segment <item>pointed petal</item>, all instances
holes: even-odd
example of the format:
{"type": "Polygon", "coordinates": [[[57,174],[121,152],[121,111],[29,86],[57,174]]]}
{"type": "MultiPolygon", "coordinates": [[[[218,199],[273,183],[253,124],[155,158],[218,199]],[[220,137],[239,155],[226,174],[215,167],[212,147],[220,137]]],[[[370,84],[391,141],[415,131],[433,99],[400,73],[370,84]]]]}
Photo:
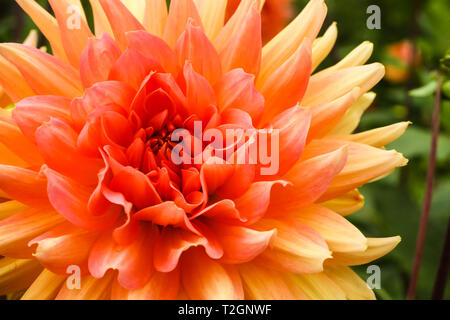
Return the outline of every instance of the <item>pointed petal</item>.
{"type": "Polygon", "coordinates": [[[197,8],[193,0],[172,0],[170,4],[169,12],[163,35],[164,40],[169,44],[169,46],[173,47],[180,36],[184,31],[190,18],[194,20],[195,25],[201,26],[201,19],[198,12],[197,8]]]}
{"type": "Polygon", "coordinates": [[[224,24],[227,4],[227,0],[217,0],[213,1],[203,0],[194,0],[198,8],[199,13],[204,27],[205,33],[209,39],[213,40],[221,30],[224,24]]]}
{"type": "Polygon", "coordinates": [[[326,208],[317,205],[313,205],[295,214],[294,217],[299,221],[320,233],[327,243],[330,250],[334,252],[343,252],[364,251],[367,247],[367,240],[359,230],[348,221],[340,215],[326,208]]]}
{"type": "Polygon", "coordinates": [[[62,119],[70,122],[70,109],[71,99],[57,96],[34,96],[22,100],[16,104],[16,106],[13,111],[13,119],[27,138],[34,142],[36,141],[35,136],[36,130],[44,123],[50,121],[51,118],[62,119]]]}
{"type": "Polygon", "coordinates": [[[357,86],[361,89],[361,93],[365,93],[378,83],[383,78],[385,71],[384,66],[379,63],[372,63],[374,64],[347,68],[331,72],[327,74],[317,74],[312,76],[303,100],[302,101],[302,105],[317,105],[329,102],[347,93],[357,86]]]}
{"type": "Polygon", "coordinates": [[[100,38],[90,38],[86,47],[81,55],[80,62],[80,74],[83,85],[85,88],[89,88],[96,83],[108,80],[108,75],[114,64],[121,55],[121,51],[113,39],[107,33],[103,33],[100,38]]]}
{"type": "Polygon", "coordinates": [[[167,19],[168,13],[167,4],[165,0],[147,0],[145,10],[144,17],[144,21],[143,23],[145,28],[148,32],[157,36],[162,37],[167,19]]]}
{"type": "Polygon", "coordinates": [[[252,263],[248,263],[237,266],[244,286],[246,298],[256,300],[292,300],[294,297],[287,284],[279,272],[260,267],[252,263]]]}
{"type": "MultiPolygon", "coordinates": [[[[10,98],[13,103],[20,101],[24,98],[29,97],[35,95],[34,91],[31,88],[18,69],[11,63],[0,55],[0,85],[4,91],[4,96],[6,93],[8,100],[10,98]]],[[[7,101],[7,105],[4,106],[10,105],[11,101],[7,101]]]]}
{"type": "Polygon", "coordinates": [[[144,20],[145,11],[149,9],[146,6],[146,4],[147,0],[121,0],[122,2],[133,15],[142,23],[144,20]]]}
{"type": "Polygon", "coordinates": [[[236,264],[245,263],[251,261],[266,249],[276,232],[275,230],[265,231],[259,231],[244,227],[239,226],[227,225],[215,222],[209,224],[224,249],[224,254],[220,261],[220,262],[228,264],[236,264]]]}
{"type": "Polygon", "coordinates": [[[312,300],[345,300],[346,298],[345,292],[332,280],[323,273],[319,273],[317,274],[296,274],[298,275],[291,274],[286,276],[286,280],[291,286],[300,288],[301,291],[306,294],[307,297],[312,300]]]}
{"type": "Polygon", "coordinates": [[[47,165],[51,168],[85,185],[95,185],[98,179],[97,174],[103,166],[103,160],[88,158],[79,153],[77,146],[77,140],[78,136],[71,126],[62,120],[53,118],[47,123],[38,128],[36,132],[36,141],[41,154],[44,158],[47,165]]]}
{"type": "Polygon", "coordinates": [[[127,42],[126,33],[130,31],[140,30],[144,30],[144,27],[142,25],[120,0],[99,0],[102,7],[110,23],[115,39],[122,50],[124,50],[127,46],[127,42]]]}
{"type": "Polygon", "coordinates": [[[305,161],[301,161],[294,166],[283,178],[290,182],[294,185],[283,188],[274,188],[268,214],[272,216],[282,215],[295,212],[301,208],[315,202],[327,189],[333,179],[343,168],[346,162],[347,156],[347,152],[345,148],[340,149],[305,161]]]}
{"type": "MultiPolygon", "coordinates": [[[[265,98],[265,105],[263,117],[261,121],[264,124],[280,113],[293,106],[300,103],[308,85],[311,71],[311,44],[309,40],[304,40],[296,52],[283,64],[265,81],[261,87],[261,92],[265,98]]],[[[257,83],[258,88],[261,83],[257,83]]]]}
{"type": "Polygon", "coordinates": [[[45,267],[56,274],[66,275],[67,268],[71,265],[76,265],[80,267],[83,273],[87,273],[87,259],[92,246],[99,234],[93,233],[74,226],[66,222],[29,241],[29,246],[35,248],[35,253],[32,255],[45,267]]]}
{"type": "Polygon", "coordinates": [[[28,242],[35,237],[45,232],[56,225],[64,222],[64,218],[52,210],[33,209],[27,209],[9,218],[0,221],[0,254],[24,258],[26,257],[30,258],[33,251],[32,249],[28,247],[28,242]]]}
{"type": "Polygon", "coordinates": [[[61,286],[66,279],[66,277],[55,274],[45,268],[41,273],[31,285],[24,294],[21,298],[21,300],[53,300],[56,296],[61,286]]]}
{"type": "Polygon", "coordinates": [[[311,0],[299,15],[282,31],[268,43],[264,46],[261,70],[259,77],[258,82],[264,84],[270,75],[292,56],[305,38],[312,40],[315,39],[322,25],[326,15],[327,9],[323,0],[311,0]]]}
{"type": "Polygon", "coordinates": [[[70,2],[66,0],[49,0],[49,2],[57,19],[62,41],[67,58],[73,67],[78,68],[81,55],[87,44],[88,38],[93,36],[85,19],[81,17],[83,9],[75,6],[70,2]]]}
{"type": "Polygon", "coordinates": [[[242,284],[238,271],[231,265],[223,265],[209,258],[205,253],[198,249],[192,249],[184,255],[181,270],[181,278],[186,292],[190,299],[197,300],[235,300],[244,299],[244,294],[242,284]]]}
{"type": "Polygon", "coordinates": [[[13,199],[17,200],[27,205],[41,207],[49,207],[46,185],[46,179],[37,172],[31,170],[10,166],[0,165],[0,188],[13,199]]]}
{"type": "Polygon", "coordinates": [[[60,58],[64,60],[68,60],[67,59],[62,42],[57,21],[53,16],[42,7],[34,0],[16,0],[16,1],[33,21],[39,29],[49,41],[53,51],[60,58]]]}
{"type": "Polygon", "coordinates": [[[0,45],[0,54],[16,66],[35,93],[41,95],[56,95],[68,97],[75,97],[81,95],[81,83],[76,70],[67,64],[52,56],[37,49],[18,44],[9,43],[0,45]]]}
{"type": "Polygon", "coordinates": [[[326,264],[332,266],[350,266],[366,264],[371,262],[387,254],[393,250],[397,246],[402,239],[398,236],[394,237],[384,238],[367,238],[367,249],[364,251],[344,253],[337,252],[333,253],[333,258],[327,261],[326,264]]]}
{"type": "Polygon", "coordinates": [[[312,53],[312,70],[313,72],[328,55],[331,51],[336,41],[338,32],[335,21],[333,22],[323,35],[315,40],[313,44],[312,53]]]}
{"type": "Polygon", "coordinates": [[[138,238],[132,243],[126,246],[121,246],[115,243],[111,233],[107,232],[97,240],[89,255],[89,268],[90,274],[97,278],[102,278],[109,269],[118,270],[118,281],[124,287],[130,289],[137,289],[142,287],[149,281],[154,269],[152,268],[153,254],[153,246],[158,233],[157,229],[154,225],[153,227],[141,227],[138,238]]]}
{"type": "Polygon", "coordinates": [[[107,17],[99,1],[100,0],[89,0],[90,3],[92,8],[94,23],[95,35],[98,37],[102,36],[104,32],[105,33],[109,34],[112,38],[114,35],[107,17]]]}
{"type": "Polygon", "coordinates": [[[366,282],[361,279],[354,271],[347,267],[325,267],[324,273],[344,291],[346,295],[347,299],[354,300],[375,300],[376,298],[374,293],[369,287],[366,282]]]}
{"type": "Polygon", "coordinates": [[[226,43],[220,52],[220,56],[224,72],[227,72],[233,69],[242,68],[246,72],[257,76],[259,73],[261,62],[262,49],[261,30],[261,17],[257,7],[257,3],[255,2],[246,15],[240,27],[230,38],[226,43]]]}
{"type": "Polygon", "coordinates": [[[180,285],[180,274],[179,267],[173,271],[166,273],[158,272],[154,272],[149,281],[144,287],[134,290],[128,290],[121,286],[118,281],[114,282],[112,287],[111,298],[113,300],[175,300],[178,294],[180,285]]]}
{"type": "Polygon", "coordinates": [[[364,206],[364,198],[358,190],[355,189],[345,194],[338,197],[325,202],[321,203],[322,206],[326,207],[343,216],[349,215],[358,211],[364,206]]]}
{"type": "Polygon", "coordinates": [[[179,65],[183,66],[186,61],[190,61],[195,71],[203,76],[213,85],[222,77],[222,71],[221,64],[218,53],[201,28],[193,25],[193,20],[189,20],[186,29],[178,40],[175,46],[175,51],[178,57],[179,65]]]}

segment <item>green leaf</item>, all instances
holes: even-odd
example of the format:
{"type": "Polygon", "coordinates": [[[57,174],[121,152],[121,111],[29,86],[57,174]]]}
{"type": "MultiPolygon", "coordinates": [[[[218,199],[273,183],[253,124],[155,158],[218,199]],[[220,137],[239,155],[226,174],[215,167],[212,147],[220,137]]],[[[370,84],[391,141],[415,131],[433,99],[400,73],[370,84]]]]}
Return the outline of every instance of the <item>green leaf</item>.
{"type": "Polygon", "coordinates": [[[431,96],[434,94],[437,88],[437,81],[431,81],[431,82],[419,88],[412,90],[409,92],[410,96],[415,97],[419,97],[421,98],[431,96]]]}

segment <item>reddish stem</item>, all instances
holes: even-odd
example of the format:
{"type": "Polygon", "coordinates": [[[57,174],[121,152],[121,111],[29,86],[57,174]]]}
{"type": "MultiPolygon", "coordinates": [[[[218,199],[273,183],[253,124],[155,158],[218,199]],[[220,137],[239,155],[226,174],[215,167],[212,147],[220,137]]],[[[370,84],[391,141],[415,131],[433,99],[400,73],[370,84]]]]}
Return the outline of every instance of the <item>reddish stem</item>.
{"type": "Polygon", "coordinates": [[[430,155],[430,159],[427,176],[427,181],[425,197],[418,234],[413,269],[411,276],[407,297],[408,300],[414,300],[416,295],[417,282],[421,263],[429,216],[431,204],[434,180],[435,180],[436,157],[437,153],[437,147],[440,125],[440,107],[442,79],[439,74],[438,74],[438,81],[435,98],[432,125],[432,137],[430,155]]]}
{"type": "Polygon", "coordinates": [[[440,264],[436,278],[433,290],[432,299],[435,300],[442,300],[444,296],[444,293],[447,281],[450,268],[450,219],[447,228],[445,242],[443,248],[440,264]]]}

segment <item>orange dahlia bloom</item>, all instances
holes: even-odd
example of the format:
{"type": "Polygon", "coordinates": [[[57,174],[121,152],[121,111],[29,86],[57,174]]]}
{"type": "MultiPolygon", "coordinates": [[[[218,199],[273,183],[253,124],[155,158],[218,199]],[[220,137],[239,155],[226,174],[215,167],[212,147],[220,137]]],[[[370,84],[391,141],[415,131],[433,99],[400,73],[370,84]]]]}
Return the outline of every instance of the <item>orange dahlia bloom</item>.
{"type": "Polygon", "coordinates": [[[351,299],[375,298],[366,284],[349,267],[368,263],[390,252],[399,243],[399,237],[367,238],[344,217],[362,208],[363,198],[356,188],[386,175],[407,162],[401,154],[383,147],[403,134],[407,122],[352,135],[364,111],[376,96],[368,91],[384,76],[384,67],[377,63],[364,65],[372,51],[371,43],[363,43],[335,66],[311,75],[333,46],[337,33],[335,23],[316,40],[327,11],[323,0],[312,0],[295,20],[262,47],[260,5],[258,0],[243,0],[231,18],[224,24],[227,1],[172,0],[168,11],[165,0],[91,0],[95,21],[95,34],[90,31],[78,0],[50,0],[55,18],[32,0],[16,0],[50,41],[53,56],[26,45],[11,43],[0,44],[0,84],[16,105],[12,111],[0,109],[0,197],[10,199],[0,204],[0,294],[26,289],[22,299],[351,299]],[[249,138],[240,138],[222,147],[238,158],[242,149],[263,139],[262,131],[272,137],[277,133],[278,168],[272,175],[263,174],[265,161],[230,161],[213,144],[201,139],[202,135],[229,129],[257,133],[249,138]],[[175,162],[171,156],[177,146],[172,139],[179,129],[186,133],[182,142],[194,145],[194,153],[182,153],[189,161],[175,162]],[[194,132],[200,123],[203,132],[194,132]]]}

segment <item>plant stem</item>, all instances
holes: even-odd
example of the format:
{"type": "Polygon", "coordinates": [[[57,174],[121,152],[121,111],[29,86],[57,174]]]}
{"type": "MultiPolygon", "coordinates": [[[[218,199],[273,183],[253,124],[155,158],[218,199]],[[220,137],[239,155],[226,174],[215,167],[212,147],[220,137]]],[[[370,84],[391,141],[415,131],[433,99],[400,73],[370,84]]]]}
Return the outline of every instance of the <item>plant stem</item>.
{"type": "Polygon", "coordinates": [[[439,267],[434,286],[432,296],[432,300],[442,300],[443,298],[447,280],[450,268],[450,219],[447,228],[446,235],[439,267]]]}
{"type": "Polygon", "coordinates": [[[408,300],[414,300],[416,295],[416,290],[418,278],[426,235],[427,227],[431,204],[434,180],[435,180],[436,157],[437,153],[437,147],[440,125],[440,110],[441,94],[442,78],[438,72],[438,83],[436,91],[432,125],[432,137],[429,163],[427,177],[427,182],[424,203],[420,223],[417,239],[416,250],[414,260],[413,269],[410,280],[407,297],[408,300]]]}

